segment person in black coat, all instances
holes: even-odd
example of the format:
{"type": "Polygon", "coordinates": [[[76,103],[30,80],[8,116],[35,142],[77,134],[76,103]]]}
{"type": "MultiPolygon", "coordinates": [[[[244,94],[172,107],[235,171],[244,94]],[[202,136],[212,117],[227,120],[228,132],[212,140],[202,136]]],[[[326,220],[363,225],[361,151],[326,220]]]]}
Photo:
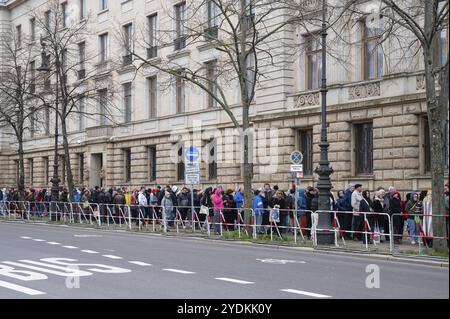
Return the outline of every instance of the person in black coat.
{"type": "Polygon", "coordinates": [[[360,203],[360,207],[359,211],[362,213],[369,213],[365,215],[366,219],[367,219],[368,225],[367,225],[365,220],[363,220],[362,231],[367,232],[368,232],[367,236],[363,232],[362,236],[363,242],[364,244],[366,240],[366,236],[369,240],[371,236],[369,232],[373,232],[375,222],[374,221],[374,215],[370,214],[372,211],[372,202],[370,198],[370,192],[366,190],[362,192],[362,194],[363,198],[360,203]]]}
{"type": "Polygon", "coordinates": [[[394,239],[394,243],[399,244],[401,243],[401,241],[403,233],[404,222],[405,220],[403,216],[399,216],[402,212],[401,202],[401,198],[400,193],[396,192],[392,195],[392,196],[389,201],[389,214],[391,217],[394,213],[395,215],[393,218],[393,234],[395,235],[394,239]]]}
{"type": "Polygon", "coordinates": [[[287,209],[286,202],[281,191],[277,190],[275,194],[271,199],[269,205],[270,209],[275,209],[273,208],[278,207],[280,211],[280,221],[279,225],[283,227],[280,229],[281,233],[286,233],[287,231],[287,227],[289,226],[287,222],[288,211],[285,209],[287,209]]]}

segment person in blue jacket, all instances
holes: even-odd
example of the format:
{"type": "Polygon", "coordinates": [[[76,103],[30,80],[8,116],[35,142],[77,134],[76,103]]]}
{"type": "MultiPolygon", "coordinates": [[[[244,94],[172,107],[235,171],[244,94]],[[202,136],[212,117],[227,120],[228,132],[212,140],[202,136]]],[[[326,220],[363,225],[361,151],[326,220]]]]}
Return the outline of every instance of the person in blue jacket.
{"type": "Polygon", "coordinates": [[[298,226],[299,224],[303,235],[305,235],[308,233],[306,229],[307,227],[307,221],[306,210],[308,209],[305,192],[305,189],[299,189],[298,191],[297,208],[297,212],[298,226]]]}
{"type": "Polygon", "coordinates": [[[263,218],[264,208],[263,202],[262,198],[260,194],[261,190],[256,190],[255,192],[255,196],[253,200],[253,205],[252,205],[255,216],[255,224],[257,225],[256,230],[257,233],[260,234],[264,233],[263,229],[261,226],[263,218]]]}
{"type": "Polygon", "coordinates": [[[234,200],[237,209],[241,209],[243,206],[244,201],[244,197],[242,188],[243,187],[239,188],[237,192],[235,193],[234,200]]]}

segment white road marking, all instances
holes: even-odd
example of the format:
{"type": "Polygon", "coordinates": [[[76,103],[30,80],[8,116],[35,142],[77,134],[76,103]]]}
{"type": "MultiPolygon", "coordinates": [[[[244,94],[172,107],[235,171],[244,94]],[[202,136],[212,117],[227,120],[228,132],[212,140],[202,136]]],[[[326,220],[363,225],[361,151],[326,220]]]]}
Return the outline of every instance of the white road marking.
{"type": "Polygon", "coordinates": [[[104,257],[112,259],[124,259],[122,257],[111,255],[101,255],[104,257]]]}
{"type": "Polygon", "coordinates": [[[318,294],[309,292],[292,289],[281,289],[280,291],[296,294],[304,295],[319,298],[331,298],[332,296],[318,294]]]}
{"type": "Polygon", "coordinates": [[[229,278],[214,278],[217,280],[225,281],[234,283],[246,285],[250,284],[254,284],[254,282],[251,282],[240,280],[229,278]]]}
{"type": "Polygon", "coordinates": [[[134,261],[129,261],[129,263],[141,266],[152,266],[152,264],[144,263],[146,262],[134,261]]]}
{"type": "Polygon", "coordinates": [[[307,262],[303,261],[299,261],[289,260],[271,259],[256,259],[257,261],[261,261],[263,263],[281,264],[295,263],[299,263],[304,264],[307,262]]]}
{"type": "Polygon", "coordinates": [[[98,252],[91,250],[80,250],[83,252],[91,254],[97,254],[98,252]]]}
{"type": "Polygon", "coordinates": [[[39,239],[33,239],[33,241],[40,242],[44,242],[47,240],[39,239]]]}
{"type": "Polygon", "coordinates": [[[48,244],[53,245],[62,245],[60,243],[54,242],[47,242],[48,244]]]}
{"type": "Polygon", "coordinates": [[[98,237],[102,237],[102,235],[74,235],[74,237],[83,238],[87,238],[98,237]]]}
{"type": "Polygon", "coordinates": [[[76,249],[79,247],[71,246],[62,246],[63,248],[72,249],[76,249]]]}
{"type": "Polygon", "coordinates": [[[31,237],[21,236],[23,237],[19,237],[22,239],[33,239],[31,237]]]}
{"type": "Polygon", "coordinates": [[[33,296],[38,295],[42,295],[47,293],[29,288],[14,284],[3,281],[0,281],[0,287],[2,287],[13,290],[19,292],[29,295],[33,296]]]}
{"type": "Polygon", "coordinates": [[[163,269],[163,271],[167,271],[172,272],[183,274],[195,274],[195,272],[186,271],[182,270],[174,269],[163,269]]]}

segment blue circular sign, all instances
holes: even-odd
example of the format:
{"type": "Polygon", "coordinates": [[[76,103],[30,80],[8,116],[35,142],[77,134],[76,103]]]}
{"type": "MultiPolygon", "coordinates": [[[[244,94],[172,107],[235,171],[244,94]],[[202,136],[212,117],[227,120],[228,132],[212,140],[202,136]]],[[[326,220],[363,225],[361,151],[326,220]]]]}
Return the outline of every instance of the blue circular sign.
{"type": "Polygon", "coordinates": [[[291,155],[291,162],[294,164],[301,164],[303,160],[303,154],[299,151],[293,151],[291,155]]]}
{"type": "Polygon", "coordinates": [[[192,146],[188,148],[187,148],[185,153],[185,157],[188,162],[197,162],[200,156],[198,149],[192,146]]]}

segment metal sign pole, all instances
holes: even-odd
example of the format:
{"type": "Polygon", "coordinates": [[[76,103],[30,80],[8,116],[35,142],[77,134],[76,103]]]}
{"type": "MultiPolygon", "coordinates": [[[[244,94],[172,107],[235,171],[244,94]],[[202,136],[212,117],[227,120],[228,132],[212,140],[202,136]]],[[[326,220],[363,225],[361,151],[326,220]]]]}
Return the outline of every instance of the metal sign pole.
{"type": "Polygon", "coordinates": [[[194,204],[194,184],[192,184],[191,187],[191,209],[192,223],[192,227],[194,234],[195,232],[195,221],[194,204]]]}

